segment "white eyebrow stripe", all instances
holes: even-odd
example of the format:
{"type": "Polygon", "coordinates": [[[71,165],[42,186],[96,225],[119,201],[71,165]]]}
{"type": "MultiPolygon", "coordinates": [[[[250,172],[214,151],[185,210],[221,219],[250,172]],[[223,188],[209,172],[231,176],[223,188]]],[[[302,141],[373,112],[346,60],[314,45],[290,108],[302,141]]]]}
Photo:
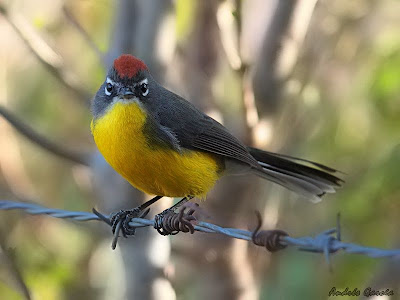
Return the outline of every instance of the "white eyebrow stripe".
{"type": "Polygon", "coordinates": [[[110,83],[114,85],[116,83],[113,81],[108,77],[106,79],[106,83],[110,83]]]}
{"type": "Polygon", "coordinates": [[[141,80],[139,84],[146,83],[144,84],[148,84],[148,79],[146,78],[142,80],[142,82],[141,80]]]}

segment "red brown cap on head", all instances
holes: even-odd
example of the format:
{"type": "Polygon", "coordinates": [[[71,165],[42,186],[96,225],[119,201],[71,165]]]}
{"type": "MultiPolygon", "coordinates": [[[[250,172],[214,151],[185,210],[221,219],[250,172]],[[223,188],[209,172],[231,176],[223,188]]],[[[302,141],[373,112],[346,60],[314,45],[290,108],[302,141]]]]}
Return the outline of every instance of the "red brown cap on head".
{"type": "Polygon", "coordinates": [[[122,78],[126,77],[131,78],[135,76],[139,71],[143,70],[147,70],[147,67],[144,62],[137,58],[131,55],[127,54],[124,54],[114,60],[114,67],[120,77],[122,78]]]}

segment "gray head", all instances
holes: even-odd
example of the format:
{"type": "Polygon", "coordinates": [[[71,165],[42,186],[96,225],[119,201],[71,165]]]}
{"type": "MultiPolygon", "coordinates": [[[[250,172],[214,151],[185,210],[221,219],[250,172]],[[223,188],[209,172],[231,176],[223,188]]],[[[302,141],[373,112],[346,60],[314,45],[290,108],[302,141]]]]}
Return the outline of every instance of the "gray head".
{"type": "Polygon", "coordinates": [[[105,81],[99,89],[92,103],[92,107],[91,109],[94,119],[101,117],[111,105],[117,101],[137,101],[146,102],[146,100],[149,96],[153,80],[144,62],[129,54],[122,54],[119,58],[115,59],[112,67],[108,73],[105,81]]]}

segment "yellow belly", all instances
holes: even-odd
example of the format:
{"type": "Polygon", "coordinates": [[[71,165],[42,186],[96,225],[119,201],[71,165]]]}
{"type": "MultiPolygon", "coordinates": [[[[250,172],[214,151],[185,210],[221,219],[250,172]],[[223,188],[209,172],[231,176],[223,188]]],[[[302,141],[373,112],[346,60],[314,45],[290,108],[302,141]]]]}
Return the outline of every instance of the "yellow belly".
{"type": "Polygon", "coordinates": [[[131,184],[140,190],[149,194],[174,197],[182,197],[190,195],[204,197],[209,190],[213,187],[218,178],[218,164],[216,160],[211,154],[188,150],[184,150],[181,154],[173,149],[149,147],[148,142],[142,130],[146,120],[146,116],[140,107],[135,103],[128,104],[117,102],[104,116],[92,122],[91,126],[93,135],[98,148],[108,163],[131,184]]]}

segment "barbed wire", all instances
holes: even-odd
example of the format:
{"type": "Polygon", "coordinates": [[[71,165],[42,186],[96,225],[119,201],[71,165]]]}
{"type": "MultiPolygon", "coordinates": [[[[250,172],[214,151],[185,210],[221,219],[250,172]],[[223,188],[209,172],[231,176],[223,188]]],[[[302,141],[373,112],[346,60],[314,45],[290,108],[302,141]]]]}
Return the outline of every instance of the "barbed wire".
{"type": "MultiPolygon", "coordinates": [[[[363,246],[353,243],[346,243],[341,241],[339,215],[336,228],[331,229],[324,231],[316,236],[294,237],[289,236],[285,231],[279,230],[265,230],[259,231],[261,224],[261,217],[258,212],[258,226],[253,232],[241,229],[222,227],[211,223],[200,221],[196,221],[192,224],[194,231],[206,233],[218,233],[230,237],[244,240],[252,242],[256,245],[261,246],[272,252],[291,246],[296,247],[298,250],[316,253],[323,253],[328,263],[330,263],[330,255],[341,250],[347,253],[365,255],[373,258],[386,257],[396,257],[400,258],[400,249],[383,249],[363,246]]],[[[71,219],[80,221],[99,220],[103,219],[94,213],[47,208],[34,203],[18,202],[4,200],[0,202],[0,210],[22,210],[33,215],[48,215],[56,218],[71,219]]],[[[155,227],[157,222],[153,219],[137,218],[132,218],[128,225],[134,229],[144,227],[155,227]]],[[[175,231],[179,231],[189,232],[191,230],[178,230],[175,231]]],[[[106,214],[101,217],[110,218],[106,214]]],[[[176,215],[182,217],[182,213],[176,215]]]]}

